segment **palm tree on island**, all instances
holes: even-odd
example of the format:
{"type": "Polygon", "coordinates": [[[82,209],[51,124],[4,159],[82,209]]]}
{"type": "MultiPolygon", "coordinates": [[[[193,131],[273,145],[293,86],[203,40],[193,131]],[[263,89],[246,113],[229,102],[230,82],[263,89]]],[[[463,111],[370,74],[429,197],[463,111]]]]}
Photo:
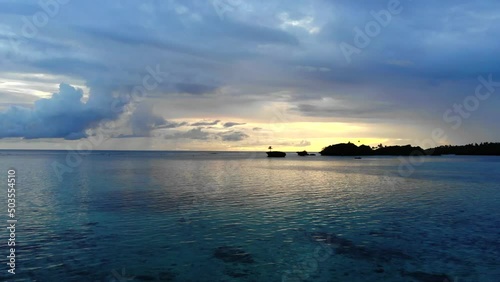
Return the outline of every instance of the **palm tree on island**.
{"type": "Polygon", "coordinates": [[[286,155],[286,153],[277,151],[272,151],[272,146],[270,146],[268,147],[269,151],[270,152],[266,152],[268,157],[276,157],[274,158],[281,157],[285,157],[286,155]]]}

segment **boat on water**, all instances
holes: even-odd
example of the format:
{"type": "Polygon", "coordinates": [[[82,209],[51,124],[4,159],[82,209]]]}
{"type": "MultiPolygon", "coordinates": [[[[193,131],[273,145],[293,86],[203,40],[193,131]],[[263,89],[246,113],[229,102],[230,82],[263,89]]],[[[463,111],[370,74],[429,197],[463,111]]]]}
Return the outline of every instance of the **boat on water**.
{"type": "Polygon", "coordinates": [[[267,152],[266,152],[268,157],[279,158],[285,157],[286,155],[286,153],[284,152],[276,151],[272,151],[272,146],[268,146],[270,147],[268,149],[271,151],[267,152]]]}
{"type": "Polygon", "coordinates": [[[297,156],[315,156],[315,154],[310,154],[306,151],[305,150],[301,152],[295,152],[299,155],[297,156]]]}

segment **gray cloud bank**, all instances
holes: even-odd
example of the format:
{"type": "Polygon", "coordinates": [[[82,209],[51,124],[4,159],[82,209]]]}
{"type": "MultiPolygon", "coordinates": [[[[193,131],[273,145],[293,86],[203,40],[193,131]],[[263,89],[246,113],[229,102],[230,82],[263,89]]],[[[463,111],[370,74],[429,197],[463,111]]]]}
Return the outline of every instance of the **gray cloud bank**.
{"type": "MultiPolygon", "coordinates": [[[[211,1],[119,1],[105,0],[96,5],[88,1],[71,1],[55,10],[47,25],[35,26],[28,35],[26,23],[20,15],[31,21],[35,12],[51,12],[29,1],[4,1],[0,3],[2,22],[0,26],[0,75],[23,73],[60,75],[84,81],[91,92],[88,101],[82,101],[82,91],[62,83],[59,92],[48,99],[40,99],[31,107],[9,107],[0,113],[0,137],[47,138],[79,139],[86,136],[86,132],[103,122],[117,120],[126,110],[129,100],[116,98],[132,92],[135,85],[142,85],[145,76],[158,66],[162,79],[146,96],[163,102],[159,112],[179,114],[171,118],[210,117],[211,121],[200,121],[190,125],[196,127],[219,125],[218,115],[240,121],[255,115],[268,102],[286,103],[298,117],[317,118],[323,121],[349,122],[362,120],[376,124],[381,121],[403,127],[409,120],[419,126],[431,128],[441,124],[444,111],[474,93],[479,75],[492,75],[495,81],[500,81],[500,36],[500,3],[492,0],[468,1],[401,1],[402,13],[392,16],[389,23],[348,61],[339,46],[344,42],[355,46],[361,37],[356,29],[363,30],[374,18],[373,14],[387,8],[388,1],[382,0],[360,2],[344,0],[334,1],[243,1],[220,16],[211,1]],[[167,102],[175,96],[190,105],[180,109],[167,102]]],[[[471,116],[457,134],[457,140],[500,138],[498,122],[499,95],[492,95],[486,103],[481,104],[481,112],[471,116]],[[489,129],[472,137],[469,133],[479,125],[489,129]]],[[[189,125],[169,121],[149,108],[136,107],[127,124],[132,136],[150,136],[152,130],[174,128],[189,125]]],[[[202,128],[195,128],[175,136],[196,139],[210,138],[202,128]]],[[[221,140],[234,141],[249,138],[246,133],[235,131],[218,136],[221,140]]],[[[227,121],[222,127],[231,128],[241,124],[227,121]]]]}

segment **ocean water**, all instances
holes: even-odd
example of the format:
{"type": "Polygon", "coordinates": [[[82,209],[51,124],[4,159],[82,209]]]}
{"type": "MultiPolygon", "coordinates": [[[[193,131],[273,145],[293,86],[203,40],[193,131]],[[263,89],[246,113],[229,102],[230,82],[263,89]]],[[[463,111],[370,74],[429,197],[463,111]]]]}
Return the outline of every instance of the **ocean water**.
{"type": "Polygon", "coordinates": [[[262,153],[160,152],[92,152],[78,163],[65,152],[49,151],[0,151],[0,205],[4,206],[0,221],[7,227],[7,169],[16,168],[16,275],[8,274],[6,265],[8,229],[0,233],[0,248],[3,258],[0,280],[7,281],[500,281],[500,157],[426,157],[419,161],[394,157],[368,157],[358,160],[348,157],[300,157],[290,154],[284,159],[269,159],[262,153]],[[60,177],[53,168],[56,164],[73,166],[60,177]]]}

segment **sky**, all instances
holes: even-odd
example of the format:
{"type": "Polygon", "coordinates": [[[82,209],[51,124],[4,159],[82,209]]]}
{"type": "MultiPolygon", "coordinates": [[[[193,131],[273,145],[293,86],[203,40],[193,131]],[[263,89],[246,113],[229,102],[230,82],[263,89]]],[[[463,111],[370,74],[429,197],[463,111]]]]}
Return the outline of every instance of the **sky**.
{"type": "Polygon", "coordinates": [[[167,0],[159,1],[105,0],[101,1],[57,0],[28,1],[0,0],[0,149],[185,150],[266,150],[268,146],[285,151],[318,151],[327,145],[350,141],[357,144],[418,145],[427,148],[444,144],[461,144],[500,141],[500,55],[500,2],[483,0],[474,1],[450,0],[437,1],[385,0],[362,1],[338,0],[295,1],[275,0],[167,0]]]}

